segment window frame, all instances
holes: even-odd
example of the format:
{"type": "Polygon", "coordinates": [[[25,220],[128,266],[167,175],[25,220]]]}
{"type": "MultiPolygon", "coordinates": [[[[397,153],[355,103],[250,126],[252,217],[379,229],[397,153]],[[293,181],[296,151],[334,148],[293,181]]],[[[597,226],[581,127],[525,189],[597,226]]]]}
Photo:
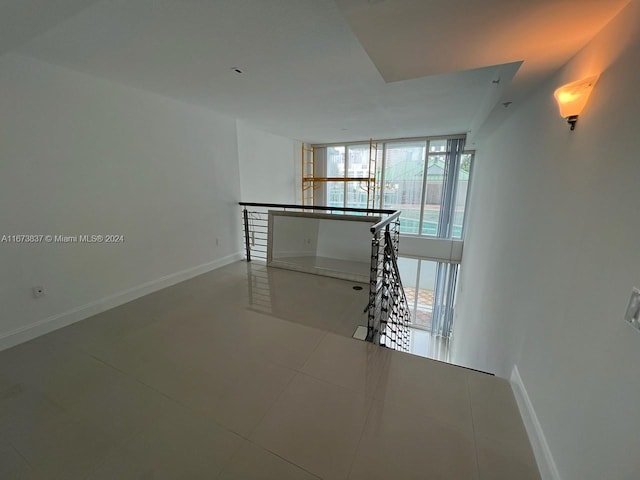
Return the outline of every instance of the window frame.
{"type": "MultiPolygon", "coordinates": [[[[375,197],[375,204],[377,208],[384,208],[385,188],[386,181],[385,174],[388,157],[389,145],[395,144],[424,142],[423,171],[420,210],[418,222],[417,233],[411,233],[401,230],[402,235],[426,238],[439,238],[459,240],[463,240],[466,229],[468,213],[468,207],[474,165],[475,151],[465,149],[466,134],[454,135],[415,137],[373,140],[378,146],[379,163],[376,174],[375,197]],[[445,161],[441,197],[438,220],[437,235],[424,234],[424,220],[428,186],[429,164],[430,157],[445,156],[445,161]],[[462,160],[464,155],[470,155],[470,162],[464,206],[464,212],[461,224],[459,237],[454,235],[456,204],[460,179],[462,160]],[[431,142],[441,142],[446,141],[445,151],[430,151],[431,142]]],[[[351,141],[320,144],[313,144],[313,148],[344,147],[344,177],[348,178],[349,156],[349,147],[367,145],[370,141],[351,141]]],[[[342,202],[345,207],[348,199],[348,182],[345,182],[342,202]]],[[[324,203],[328,203],[328,189],[325,185],[324,203]]]]}

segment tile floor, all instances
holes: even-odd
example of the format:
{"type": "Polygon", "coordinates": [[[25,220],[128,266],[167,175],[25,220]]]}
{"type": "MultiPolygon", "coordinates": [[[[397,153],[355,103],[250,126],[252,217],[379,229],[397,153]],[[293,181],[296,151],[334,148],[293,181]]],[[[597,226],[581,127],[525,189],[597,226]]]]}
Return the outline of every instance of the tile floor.
{"type": "Polygon", "coordinates": [[[14,348],[0,352],[0,479],[119,479],[373,479],[522,480],[539,478],[527,437],[508,383],[501,379],[411,355],[391,351],[347,337],[362,320],[366,294],[352,290],[349,282],[239,262],[155,293],[14,348]],[[259,278],[269,278],[267,301],[254,302],[259,278]]]}

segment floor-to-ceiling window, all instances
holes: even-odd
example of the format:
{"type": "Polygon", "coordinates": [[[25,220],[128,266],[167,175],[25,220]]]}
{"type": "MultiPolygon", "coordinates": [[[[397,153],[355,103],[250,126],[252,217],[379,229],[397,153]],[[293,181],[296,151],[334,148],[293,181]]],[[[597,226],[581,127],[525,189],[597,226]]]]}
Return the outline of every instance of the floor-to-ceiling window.
{"type": "Polygon", "coordinates": [[[412,321],[415,327],[430,331],[442,335],[447,335],[451,328],[454,291],[458,272],[458,264],[431,260],[407,257],[399,257],[398,263],[407,300],[412,313],[412,321]]]}
{"type": "Polygon", "coordinates": [[[414,234],[420,234],[420,220],[422,213],[422,205],[424,188],[426,140],[416,142],[392,142],[385,144],[383,152],[383,164],[380,177],[381,203],[382,208],[402,210],[400,229],[401,233],[414,234]]]}
{"type": "MultiPolygon", "coordinates": [[[[331,206],[352,207],[367,207],[367,198],[374,198],[374,207],[401,210],[400,231],[404,236],[421,239],[427,247],[430,242],[446,240],[454,241],[463,239],[468,191],[472,173],[473,153],[464,149],[465,136],[447,136],[449,137],[389,140],[378,142],[374,152],[369,142],[316,146],[321,164],[318,171],[326,172],[326,176],[342,181],[326,181],[323,192],[317,197],[320,202],[331,206]],[[375,182],[367,184],[345,180],[368,176],[371,164],[375,165],[375,182]]],[[[447,339],[451,333],[457,276],[460,268],[459,260],[441,259],[428,255],[415,254],[402,257],[402,240],[399,264],[406,295],[412,311],[413,327],[447,339]]]]}
{"type": "Polygon", "coordinates": [[[400,231],[404,234],[430,237],[462,239],[463,233],[466,201],[473,157],[473,153],[464,151],[464,137],[430,138],[407,140],[394,140],[378,142],[376,151],[372,152],[370,142],[336,145],[316,146],[324,163],[317,168],[330,180],[325,182],[325,189],[318,197],[320,202],[330,206],[351,207],[366,207],[368,198],[375,198],[372,204],[379,208],[396,209],[402,211],[400,231]],[[368,177],[372,156],[375,160],[375,182],[370,183],[348,180],[368,177]]]}
{"type": "Polygon", "coordinates": [[[367,182],[359,180],[369,177],[370,159],[370,143],[360,144],[335,145],[323,147],[322,158],[326,158],[326,165],[319,167],[326,171],[326,190],[319,198],[326,198],[326,205],[340,207],[367,208],[369,198],[369,194],[367,182]]]}

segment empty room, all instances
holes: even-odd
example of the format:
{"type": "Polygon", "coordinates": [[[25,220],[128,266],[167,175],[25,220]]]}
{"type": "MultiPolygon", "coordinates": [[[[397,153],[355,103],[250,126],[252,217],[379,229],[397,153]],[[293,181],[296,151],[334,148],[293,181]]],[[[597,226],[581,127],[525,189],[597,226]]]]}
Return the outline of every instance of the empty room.
{"type": "Polygon", "coordinates": [[[630,480],[640,478],[638,451],[640,377],[632,371],[640,362],[640,227],[634,224],[640,202],[640,62],[640,0],[23,0],[3,0],[0,12],[0,479],[265,479],[630,480]]]}

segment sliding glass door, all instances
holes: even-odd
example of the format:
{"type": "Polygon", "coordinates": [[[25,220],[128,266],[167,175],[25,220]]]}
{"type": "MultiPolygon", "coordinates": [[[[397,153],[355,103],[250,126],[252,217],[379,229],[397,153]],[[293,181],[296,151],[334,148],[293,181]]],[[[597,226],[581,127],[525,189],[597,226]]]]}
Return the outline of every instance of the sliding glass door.
{"type": "Polygon", "coordinates": [[[451,333],[453,318],[453,309],[455,289],[459,265],[454,263],[438,262],[429,260],[403,257],[399,257],[398,263],[405,292],[412,314],[412,327],[429,331],[435,335],[449,337],[451,333]]]}

